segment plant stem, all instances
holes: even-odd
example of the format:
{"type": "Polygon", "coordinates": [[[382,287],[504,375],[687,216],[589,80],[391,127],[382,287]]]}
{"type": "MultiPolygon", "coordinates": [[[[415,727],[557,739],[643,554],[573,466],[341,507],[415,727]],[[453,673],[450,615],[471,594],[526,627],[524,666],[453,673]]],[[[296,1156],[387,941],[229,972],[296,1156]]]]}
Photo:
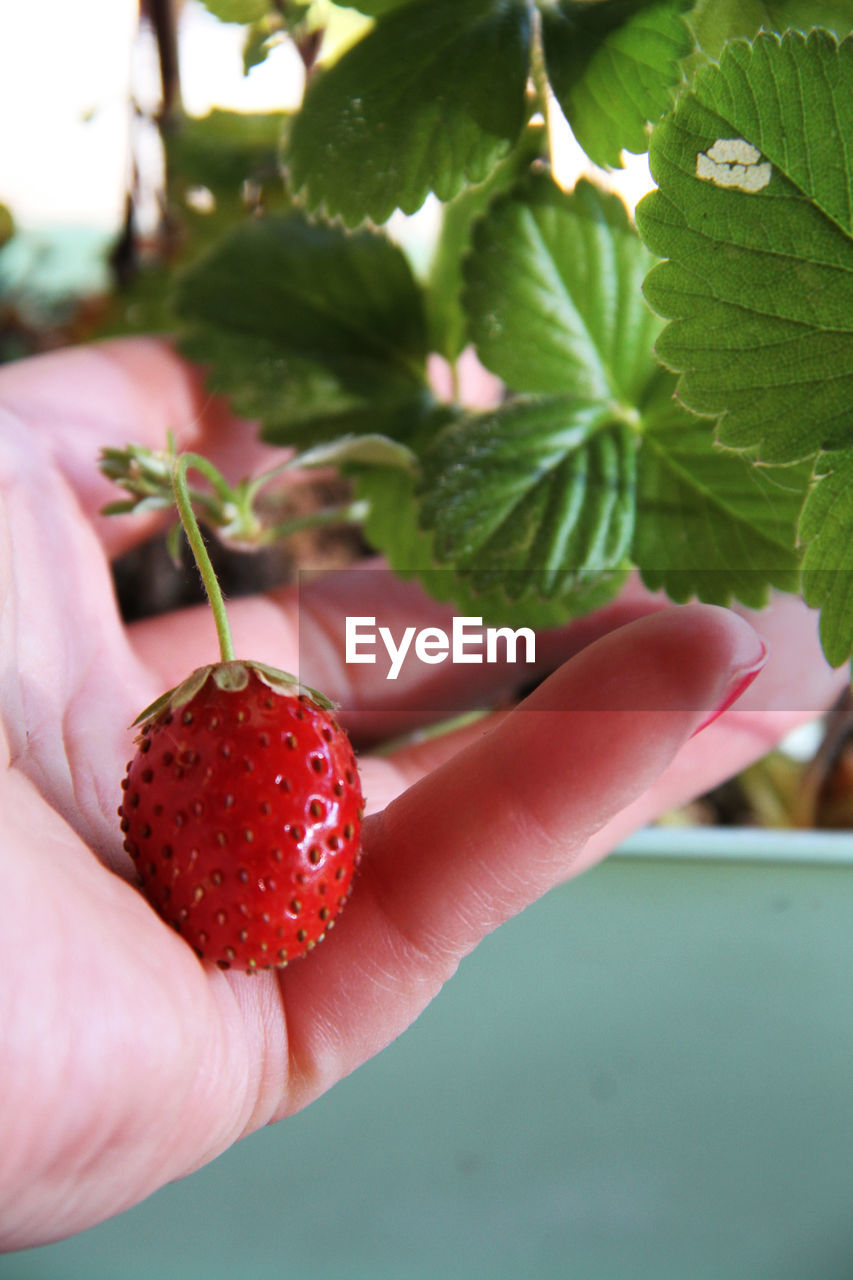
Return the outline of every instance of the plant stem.
{"type": "Polygon", "coordinates": [[[531,78],[539,109],[543,118],[550,162],[553,170],[553,131],[552,106],[549,82],[544,50],[541,11],[534,3],[531,7],[532,32],[531,49],[531,78]]]}
{"type": "Polygon", "coordinates": [[[360,499],[345,505],[320,508],[303,516],[296,517],[273,526],[266,530],[262,543],[273,543],[299,532],[328,525],[354,523],[360,523],[367,516],[368,504],[360,499]]]}
{"type": "Polygon", "coordinates": [[[234,493],[232,488],[213,464],[205,456],[192,454],[184,456],[189,456],[192,460],[190,465],[206,477],[215,491],[225,503],[234,503],[234,493]]]}
{"type": "Polygon", "coordinates": [[[207,461],[198,455],[187,453],[177,458],[172,471],[172,484],[179,515],[203,583],[213,613],[220,649],[221,661],[226,662],[234,661],[235,657],[233,642],[222,593],[198,524],[189,494],[186,476],[187,470],[192,467],[207,475],[207,461]]]}
{"type": "Polygon", "coordinates": [[[181,95],[175,8],[174,0],[145,0],[141,8],[147,15],[156,38],[161,84],[161,105],[158,119],[161,127],[168,129],[181,108],[181,95]]]}

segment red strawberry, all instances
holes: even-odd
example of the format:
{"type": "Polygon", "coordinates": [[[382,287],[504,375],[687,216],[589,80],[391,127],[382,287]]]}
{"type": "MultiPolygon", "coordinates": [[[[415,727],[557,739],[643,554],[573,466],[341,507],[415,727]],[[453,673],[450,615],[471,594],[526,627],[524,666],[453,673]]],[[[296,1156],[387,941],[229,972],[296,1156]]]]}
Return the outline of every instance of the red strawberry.
{"type": "Polygon", "coordinates": [[[351,745],[323,699],[300,690],[291,678],[262,664],[229,661],[202,668],[151,708],[138,739],[138,752],[128,766],[120,812],[127,850],[135,861],[145,895],[163,918],[174,926],[203,959],[249,971],[283,965],[311,949],[332,926],[347,897],[360,850],[362,793],[351,745]]]}

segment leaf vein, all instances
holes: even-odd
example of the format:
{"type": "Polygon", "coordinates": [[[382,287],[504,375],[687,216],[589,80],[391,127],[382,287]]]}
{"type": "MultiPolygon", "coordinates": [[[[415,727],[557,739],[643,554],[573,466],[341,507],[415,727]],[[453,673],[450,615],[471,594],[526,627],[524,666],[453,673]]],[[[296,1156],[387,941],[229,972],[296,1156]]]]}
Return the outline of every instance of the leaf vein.
{"type": "MultiPolygon", "coordinates": [[[[793,550],[789,545],[765,532],[763,527],[750,523],[731,502],[726,500],[719,488],[711,491],[696,480],[695,476],[685,465],[678,462],[675,455],[661,446],[651,435],[644,440],[644,447],[651,444],[657,455],[661,469],[669,472],[680,486],[698,496],[702,506],[703,518],[707,520],[711,511],[716,510],[732,524],[741,538],[745,529],[752,532],[770,548],[793,550]]],[[[679,504],[669,510],[683,509],[683,504],[679,504]]],[[[709,532],[708,537],[713,541],[713,534],[709,532]]]]}

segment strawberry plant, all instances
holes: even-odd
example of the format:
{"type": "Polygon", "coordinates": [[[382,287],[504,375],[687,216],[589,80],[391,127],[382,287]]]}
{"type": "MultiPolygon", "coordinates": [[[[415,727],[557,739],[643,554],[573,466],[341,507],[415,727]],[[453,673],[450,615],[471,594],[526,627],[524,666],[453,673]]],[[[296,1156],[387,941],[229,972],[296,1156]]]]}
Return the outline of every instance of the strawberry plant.
{"type": "Polygon", "coordinates": [[[301,688],[293,677],[260,662],[236,660],[222,597],[197,525],[186,480],[187,467],[203,460],[188,454],[173,462],[170,476],[181,517],[213,607],[222,661],[196,670],[139,716],[138,752],[128,765],[119,813],[127,851],[135,863],[142,890],[155,908],[204,959],[249,972],[283,966],[312,949],[333,925],[347,897],[358,858],[363,801],[353,751],[327,700],[315,691],[301,688]]]}
{"type": "Polygon", "coordinates": [[[173,196],[194,183],[209,187],[218,214],[212,222],[183,206],[185,234],[165,325],[177,326],[184,351],[207,366],[210,389],[228,394],[236,410],[259,421],[264,440],[341,470],[353,491],[339,518],[360,521],[366,539],[401,574],[418,576],[430,593],[486,620],[545,627],[611,599],[632,569],[672,599],[762,606],[772,589],[801,594],[818,608],[825,655],[839,666],[853,654],[853,172],[853,7],[848,0],[754,0],[740,5],[684,0],[352,0],[365,19],[363,35],[329,63],[314,63],[325,20],[343,6],[260,0],[206,0],[223,21],[245,23],[247,66],[265,58],[278,39],[296,39],[309,73],[302,107],[289,117],[244,123],[220,113],[202,122],[173,117],[167,141],[173,196]],[[551,160],[560,116],[599,173],[646,149],[657,188],[632,213],[594,177],[559,186],[551,160]],[[500,404],[486,411],[436,397],[427,373],[430,356],[455,366],[469,346],[505,388],[500,404]],[[429,263],[415,265],[383,225],[395,211],[413,215],[430,198],[441,216],[429,263]],[[236,195],[250,181],[250,208],[236,195]]]}

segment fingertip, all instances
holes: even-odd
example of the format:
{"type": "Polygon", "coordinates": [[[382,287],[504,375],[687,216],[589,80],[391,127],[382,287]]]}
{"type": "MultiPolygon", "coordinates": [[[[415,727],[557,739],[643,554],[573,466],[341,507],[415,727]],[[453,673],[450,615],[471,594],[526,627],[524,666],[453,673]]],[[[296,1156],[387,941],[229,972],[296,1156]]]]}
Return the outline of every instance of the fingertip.
{"type": "Polygon", "coordinates": [[[688,676],[699,681],[707,677],[708,689],[699,706],[704,713],[691,732],[691,737],[705,729],[737,701],[758,677],[766,665],[769,654],[768,644],[745,617],[724,607],[706,604],[692,604],[674,610],[674,629],[684,625],[687,633],[679,645],[680,661],[688,666],[688,676]]]}
{"type": "Polygon", "coordinates": [[[732,680],[762,667],[768,651],[760,636],[745,619],[725,608],[704,604],[690,604],[653,611],[607,633],[581,651],[571,663],[558,670],[533,693],[525,705],[532,709],[710,713],[729,689],[732,680]]]}
{"type": "Polygon", "coordinates": [[[755,628],[744,616],[726,607],[702,603],[689,603],[650,615],[647,620],[652,626],[656,624],[692,651],[696,659],[728,665],[732,670],[751,668],[757,664],[762,664],[767,652],[767,647],[755,628]],[[677,636],[683,628],[683,636],[677,636]]]}

